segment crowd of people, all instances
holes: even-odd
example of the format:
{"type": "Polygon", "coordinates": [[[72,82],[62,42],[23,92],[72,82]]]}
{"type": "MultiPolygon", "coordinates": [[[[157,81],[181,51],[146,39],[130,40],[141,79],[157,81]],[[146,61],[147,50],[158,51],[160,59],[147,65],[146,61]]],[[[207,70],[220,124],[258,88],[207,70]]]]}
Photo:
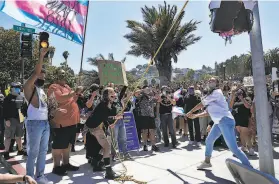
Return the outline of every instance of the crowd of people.
{"type": "MultiPolygon", "coordinates": [[[[74,90],[67,85],[64,70],[56,70],[56,81],[46,89],[44,85],[46,74],[43,68],[43,59],[48,49],[42,49],[40,53],[40,59],[29,79],[23,85],[15,82],[11,84],[10,94],[0,97],[1,125],[0,148],[6,150],[3,154],[6,160],[10,158],[9,152],[13,152],[14,139],[17,144],[17,154],[27,156],[26,170],[28,174],[18,180],[28,180],[40,184],[53,183],[44,176],[47,152],[52,150],[53,168],[52,173],[61,176],[67,175],[67,171],[78,171],[79,167],[70,164],[70,151],[75,152],[75,144],[80,134],[82,135],[88,161],[93,166],[93,172],[105,171],[105,178],[114,179],[119,176],[112,170],[112,162],[116,160],[117,151],[121,150],[120,159],[129,160],[133,159],[127,148],[127,139],[125,125],[123,120],[124,112],[132,112],[135,118],[138,139],[142,146],[142,151],[149,151],[160,152],[159,142],[163,142],[165,147],[174,150],[179,143],[177,136],[181,136],[185,140],[189,139],[189,144],[199,146],[204,141],[206,145],[205,160],[197,169],[203,169],[211,166],[210,159],[214,145],[230,149],[237,158],[241,160],[244,165],[251,166],[246,154],[251,156],[255,155],[254,148],[256,144],[256,127],[253,89],[244,87],[240,82],[221,82],[213,77],[209,81],[173,87],[169,86],[140,86],[131,91],[127,86],[117,86],[112,83],[102,86],[93,84],[85,89],[79,86],[74,90]],[[184,112],[174,118],[172,112],[174,107],[182,108],[184,112]],[[241,145],[241,149],[238,148],[237,139],[241,145]],[[26,145],[27,151],[22,148],[26,145]]],[[[273,111],[270,106],[271,116],[273,111]]]]}

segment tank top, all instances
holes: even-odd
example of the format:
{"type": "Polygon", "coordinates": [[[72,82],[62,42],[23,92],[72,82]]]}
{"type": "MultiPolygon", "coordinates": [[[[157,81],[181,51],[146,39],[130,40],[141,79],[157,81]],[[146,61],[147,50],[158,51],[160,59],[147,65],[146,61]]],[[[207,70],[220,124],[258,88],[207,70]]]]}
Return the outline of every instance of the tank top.
{"type": "Polygon", "coordinates": [[[48,112],[47,101],[47,97],[45,93],[42,88],[35,87],[36,89],[39,101],[39,108],[34,107],[30,102],[30,104],[27,111],[27,120],[48,120],[48,112]]]}

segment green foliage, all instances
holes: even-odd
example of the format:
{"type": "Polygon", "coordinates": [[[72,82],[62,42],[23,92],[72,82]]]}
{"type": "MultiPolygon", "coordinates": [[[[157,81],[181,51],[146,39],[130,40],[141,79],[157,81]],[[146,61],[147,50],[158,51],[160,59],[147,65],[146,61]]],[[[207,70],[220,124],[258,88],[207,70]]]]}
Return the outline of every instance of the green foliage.
{"type": "MultiPolygon", "coordinates": [[[[140,22],[132,20],[127,20],[127,27],[132,31],[124,36],[124,37],[133,44],[127,54],[133,55],[138,57],[142,56],[147,59],[151,59],[152,58],[170,29],[178,13],[176,5],[170,6],[165,1],[164,5],[161,5],[157,8],[153,7],[155,6],[149,7],[146,6],[141,9],[143,17],[143,22],[140,22]]],[[[200,22],[194,21],[187,22],[182,25],[182,20],[186,12],[183,12],[178,18],[176,23],[173,28],[157,56],[154,60],[156,66],[159,72],[160,79],[166,78],[169,82],[171,78],[172,66],[171,68],[172,61],[176,63],[178,59],[176,58],[182,51],[187,49],[191,45],[197,42],[202,37],[196,37],[193,33],[197,28],[198,23],[200,22]]],[[[167,81],[161,81],[161,85],[162,84],[167,81]]]]}
{"type": "Polygon", "coordinates": [[[191,81],[191,83],[194,79],[194,77],[195,71],[192,69],[190,69],[187,73],[185,79],[185,81],[191,81]]]}

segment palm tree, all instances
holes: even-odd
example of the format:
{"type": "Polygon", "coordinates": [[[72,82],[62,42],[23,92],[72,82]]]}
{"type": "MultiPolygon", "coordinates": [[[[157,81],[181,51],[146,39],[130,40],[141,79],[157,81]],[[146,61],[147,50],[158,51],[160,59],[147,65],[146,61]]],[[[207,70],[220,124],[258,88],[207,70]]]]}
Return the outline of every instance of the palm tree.
{"type": "Polygon", "coordinates": [[[68,51],[64,51],[62,55],[64,58],[67,66],[67,61],[69,54],[69,52],[68,51]]]}
{"type": "MultiPolygon", "coordinates": [[[[130,41],[133,44],[127,54],[133,55],[138,57],[142,56],[147,59],[151,59],[154,55],[167,33],[170,29],[175,20],[175,16],[177,15],[177,6],[171,6],[164,2],[164,5],[159,5],[158,10],[154,6],[150,7],[145,6],[141,9],[143,17],[143,22],[140,22],[131,20],[127,20],[127,27],[131,29],[131,33],[126,34],[124,37],[130,41]]],[[[192,33],[197,29],[197,25],[201,22],[190,20],[192,21],[182,24],[181,22],[186,12],[183,12],[178,18],[173,28],[160,51],[154,60],[156,66],[159,72],[161,83],[163,85],[167,83],[171,80],[172,70],[172,61],[176,63],[178,60],[178,55],[189,46],[197,42],[202,37],[197,37],[192,33]]]]}
{"type": "MultiPolygon", "coordinates": [[[[98,61],[103,60],[115,61],[114,58],[113,53],[109,53],[108,55],[108,59],[105,59],[104,55],[100,54],[99,54],[95,57],[92,58],[92,57],[87,58],[87,62],[89,62],[89,64],[94,66],[98,66],[98,61]]],[[[126,57],[125,57],[120,61],[123,63],[125,63],[126,59],[126,57]]]]}

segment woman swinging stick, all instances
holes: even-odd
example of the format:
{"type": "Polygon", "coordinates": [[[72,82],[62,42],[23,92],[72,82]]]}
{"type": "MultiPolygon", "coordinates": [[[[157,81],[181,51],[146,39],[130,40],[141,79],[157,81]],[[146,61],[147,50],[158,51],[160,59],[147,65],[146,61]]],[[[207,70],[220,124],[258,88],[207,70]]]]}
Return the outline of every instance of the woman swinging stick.
{"type": "Polygon", "coordinates": [[[223,134],[226,143],[229,148],[243,164],[247,166],[251,166],[251,165],[247,157],[237,146],[235,134],[234,130],[235,126],[235,121],[229,109],[228,105],[224,96],[221,89],[218,88],[219,82],[216,78],[211,78],[208,83],[209,87],[209,93],[202,101],[202,102],[192,109],[186,116],[192,119],[203,117],[210,115],[211,119],[215,122],[206,140],[205,160],[199,167],[198,165],[198,169],[203,169],[211,167],[210,159],[212,154],[214,142],[223,134]],[[204,106],[207,110],[198,114],[192,114],[195,112],[203,108],[204,106]]]}

